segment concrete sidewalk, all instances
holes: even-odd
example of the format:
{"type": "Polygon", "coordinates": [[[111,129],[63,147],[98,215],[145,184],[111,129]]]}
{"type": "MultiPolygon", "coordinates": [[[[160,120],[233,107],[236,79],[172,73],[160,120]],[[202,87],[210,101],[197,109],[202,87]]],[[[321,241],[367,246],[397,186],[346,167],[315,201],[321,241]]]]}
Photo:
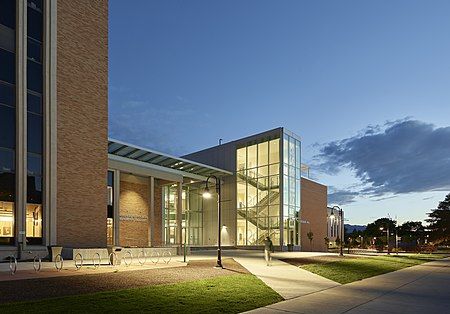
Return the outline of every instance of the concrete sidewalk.
{"type": "Polygon", "coordinates": [[[450,313],[450,259],[446,259],[408,268],[344,285],[292,299],[248,312],[250,313],[380,313],[450,313]]]}
{"type": "MultiPolygon", "coordinates": [[[[274,254],[274,257],[271,266],[267,266],[264,257],[263,252],[259,251],[231,250],[223,251],[223,255],[227,257],[231,257],[253,274],[278,293],[285,299],[290,299],[338,286],[340,284],[279,260],[277,258],[289,258],[324,255],[328,253],[312,252],[286,252],[274,254]]],[[[207,252],[196,252],[188,258],[192,259],[199,259],[214,258],[215,251],[207,252]]]]}

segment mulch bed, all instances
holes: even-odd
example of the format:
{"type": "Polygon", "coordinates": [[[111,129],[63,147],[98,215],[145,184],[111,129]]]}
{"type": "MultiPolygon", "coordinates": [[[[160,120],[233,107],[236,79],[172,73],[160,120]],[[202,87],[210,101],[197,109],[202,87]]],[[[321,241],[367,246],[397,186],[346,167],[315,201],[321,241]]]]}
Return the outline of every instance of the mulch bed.
{"type": "Polygon", "coordinates": [[[296,258],[292,258],[280,259],[283,261],[290,264],[298,267],[310,264],[320,264],[338,261],[340,261],[344,259],[351,259],[360,258],[364,256],[359,256],[351,255],[353,256],[345,255],[343,256],[318,256],[308,257],[296,258]]]}
{"type": "Polygon", "coordinates": [[[117,290],[147,286],[165,284],[169,284],[187,281],[197,280],[229,275],[249,273],[246,269],[232,259],[223,259],[224,270],[212,268],[216,264],[215,260],[206,260],[189,262],[188,266],[181,267],[131,271],[121,271],[114,273],[91,274],[87,275],[18,280],[0,282],[0,303],[35,300],[46,298],[91,293],[95,292],[117,290]]]}

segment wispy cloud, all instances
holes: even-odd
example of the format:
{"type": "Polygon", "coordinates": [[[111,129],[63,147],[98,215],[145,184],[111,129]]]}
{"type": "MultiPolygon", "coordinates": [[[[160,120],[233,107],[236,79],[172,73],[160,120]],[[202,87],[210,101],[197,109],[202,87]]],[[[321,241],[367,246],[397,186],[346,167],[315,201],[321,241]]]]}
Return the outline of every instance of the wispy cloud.
{"type": "Polygon", "coordinates": [[[345,168],[351,169],[362,183],[359,191],[354,192],[337,191],[335,197],[343,203],[351,202],[359,195],[382,196],[418,192],[450,190],[450,127],[436,127],[431,124],[407,118],[403,120],[388,122],[383,125],[370,126],[352,137],[328,143],[322,146],[319,154],[315,156],[316,167],[327,174],[336,174],[345,168]]]}

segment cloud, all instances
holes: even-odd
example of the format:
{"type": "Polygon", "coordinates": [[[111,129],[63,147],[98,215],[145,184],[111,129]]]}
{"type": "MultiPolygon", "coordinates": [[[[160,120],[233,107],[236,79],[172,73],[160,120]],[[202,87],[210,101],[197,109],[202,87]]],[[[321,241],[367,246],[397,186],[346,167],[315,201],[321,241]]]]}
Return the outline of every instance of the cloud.
{"type": "MultiPolygon", "coordinates": [[[[431,191],[443,191],[450,190],[450,127],[436,127],[431,124],[407,118],[403,120],[388,122],[383,125],[370,126],[353,137],[331,142],[322,146],[319,154],[315,156],[316,166],[323,172],[330,174],[336,174],[345,168],[349,168],[361,182],[360,195],[382,196],[388,194],[398,194],[431,191]]],[[[348,195],[341,191],[335,197],[347,202],[352,200],[353,192],[348,195]]]]}
{"type": "Polygon", "coordinates": [[[354,202],[356,197],[361,193],[357,192],[343,190],[335,189],[337,190],[333,190],[329,193],[328,194],[328,204],[348,204],[354,202]]]}

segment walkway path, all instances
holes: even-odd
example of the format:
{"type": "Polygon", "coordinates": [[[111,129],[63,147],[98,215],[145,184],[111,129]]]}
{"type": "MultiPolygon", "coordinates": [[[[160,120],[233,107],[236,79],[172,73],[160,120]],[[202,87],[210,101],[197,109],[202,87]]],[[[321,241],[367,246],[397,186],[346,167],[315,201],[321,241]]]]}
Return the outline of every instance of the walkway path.
{"type": "MultiPolygon", "coordinates": [[[[289,299],[328,289],[334,287],[339,286],[340,284],[279,260],[277,258],[314,256],[326,254],[326,253],[293,252],[285,253],[278,253],[274,254],[274,258],[271,266],[267,266],[264,259],[263,253],[260,251],[228,250],[222,252],[225,257],[232,257],[250,272],[255,275],[284,298],[289,299]]],[[[216,252],[212,251],[195,252],[189,259],[197,259],[214,258],[216,252]]]]}
{"type": "Polygon", "coordinates": [[[325,290],[296,298],[251,311],[251,313],[368,313],[450,313],[450,259],[446,259],[408,268],[325,290]]]}

